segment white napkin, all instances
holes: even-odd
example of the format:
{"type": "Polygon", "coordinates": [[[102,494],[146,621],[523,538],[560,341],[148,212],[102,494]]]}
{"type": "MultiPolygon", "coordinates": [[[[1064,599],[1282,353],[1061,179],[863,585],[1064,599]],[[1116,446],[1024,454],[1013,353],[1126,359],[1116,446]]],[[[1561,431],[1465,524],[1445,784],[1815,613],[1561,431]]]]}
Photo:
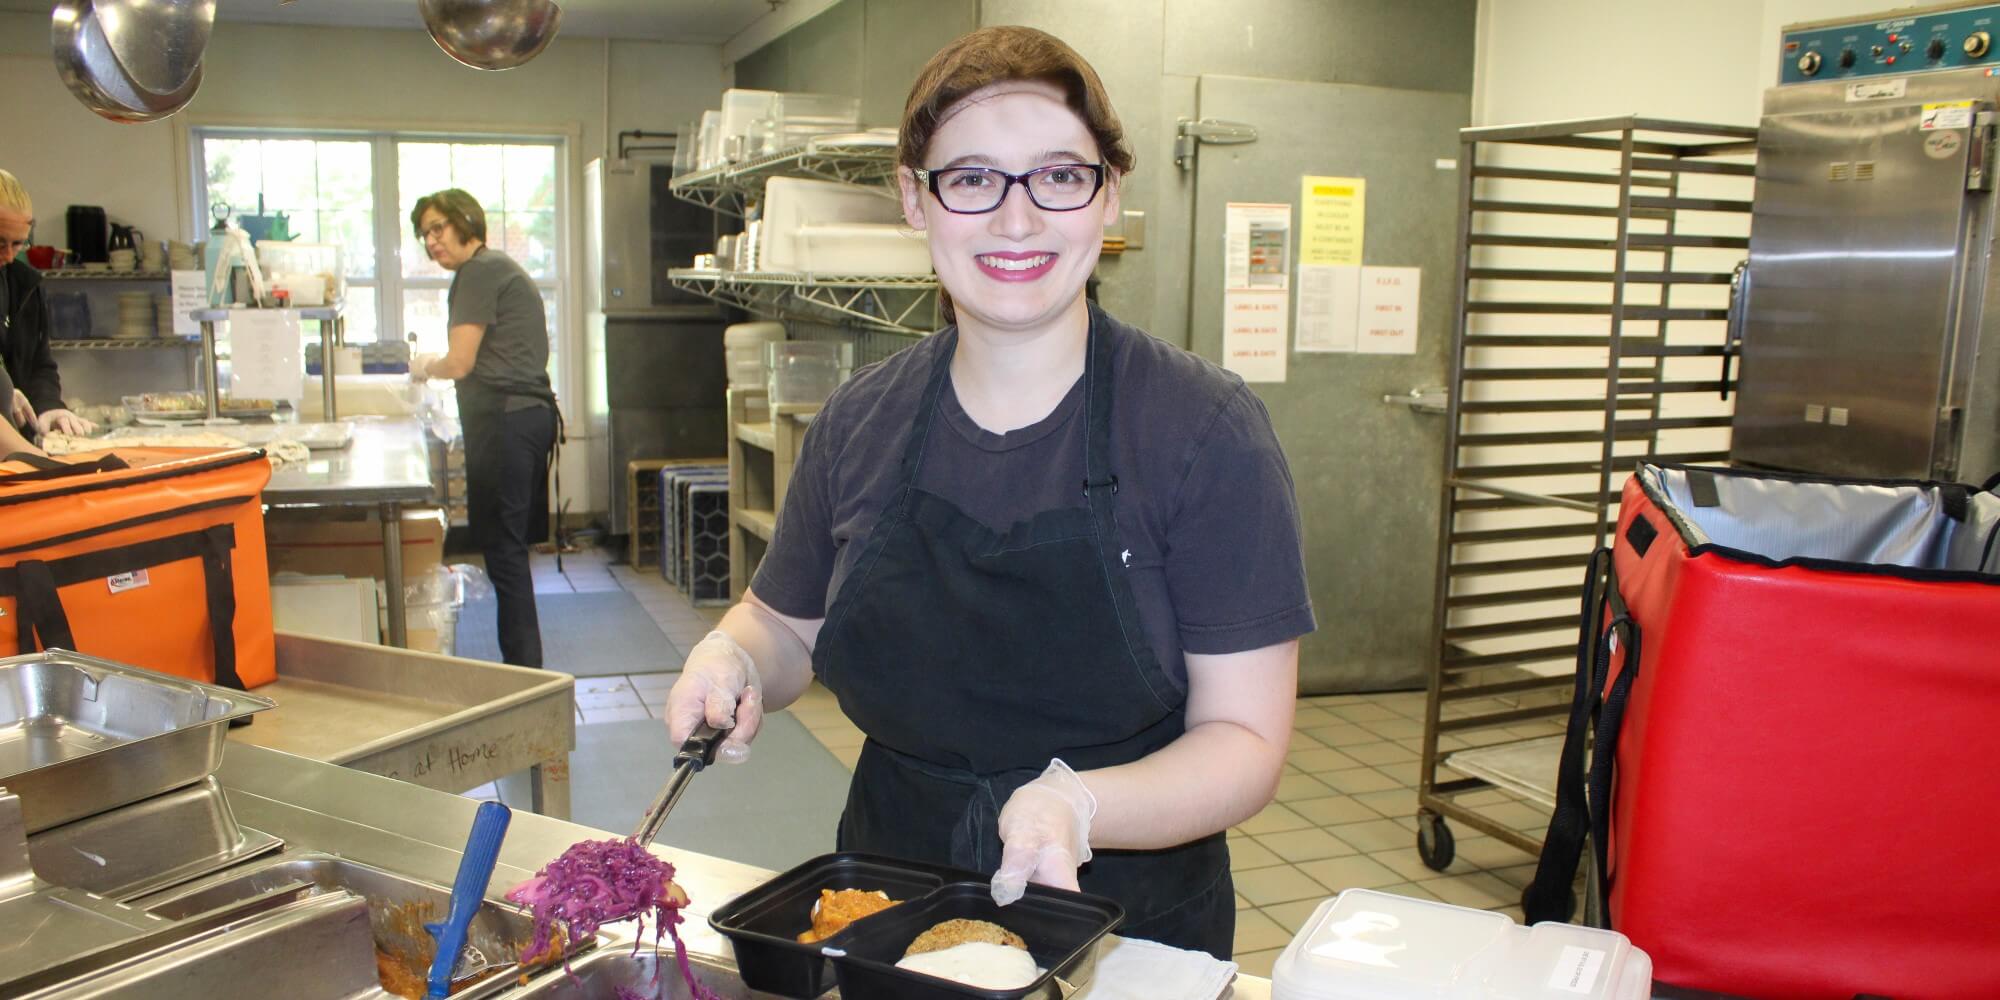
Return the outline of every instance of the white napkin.
{"type": "Polygon", "coordinates": [[[1089,985],[1073,1000],[1215,1000],[1232,981],[1238,968],[1237,963],[1220,961],[1204,952],[1182,950],[1149,941],[1113,936],[1100,955],[1089,985]]]}

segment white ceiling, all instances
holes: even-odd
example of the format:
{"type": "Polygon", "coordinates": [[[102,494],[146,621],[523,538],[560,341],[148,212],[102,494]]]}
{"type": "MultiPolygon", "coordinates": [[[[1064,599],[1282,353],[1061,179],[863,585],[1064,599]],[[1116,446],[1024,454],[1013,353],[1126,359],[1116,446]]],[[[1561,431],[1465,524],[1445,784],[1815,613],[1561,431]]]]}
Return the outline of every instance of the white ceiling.
{"type": "MultiPolygon", "coordinates": [[[[558,0],[563,10],[562,37],[637,38],[719,44],[736,36],[774,8],[768,0],[558,0]]],[[[276,0],[218,0],[218,21],[371,27],[422,27],[416,0],[299,0],[285,5],[276,0]]],[[[50,0],[0,0],[0,10],[37,12],[51,9],[50,0]]]]}

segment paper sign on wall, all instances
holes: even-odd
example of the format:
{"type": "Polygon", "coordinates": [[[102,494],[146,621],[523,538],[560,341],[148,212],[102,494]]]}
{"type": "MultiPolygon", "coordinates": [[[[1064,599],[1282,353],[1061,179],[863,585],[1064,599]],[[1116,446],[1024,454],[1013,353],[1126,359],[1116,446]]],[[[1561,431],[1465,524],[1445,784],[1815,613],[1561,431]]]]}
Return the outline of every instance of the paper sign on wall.
{"type": "Polygon", "coordinates": [[[1247,382],[1284,382],[1287,374],[1288,296],[1284,289],[1232,289],[1224,292],[1223,367],[1240,375],[1247,382]]]}
{"type": "Polygon", "coordinates": [[[1420,269],[1411,267],[1363,267],[1360,272],[1359,289],[1358,354],[1415,354],[1417,345],[1420,269]]]}
{"type": "Polygon", "coordinates": [[[1282,382],[1286,380],[1290,325],[1291,205],[1266,203],[1227,203],[1222,366],[1251,382],[1282,382]]]}
{"type": "Polygon", "coordinates": [[[198,270],[178,270],[171,272],[171,293],[172,329],[177,336],[192,336],[200,334],[200,324],[191,317],[192,312],[210,308],[205,272],[198,270]]]}
{"type": "Polygon", "coordinates": [[[1226,261],[1225,288],[1287,288],[1289,283],[1291,206],[1287,204],[1250,203],[1229,203],[1226,207],[1226,261]]]}
{"type": "Polygon", "coordinates": [[[1352,352],[1356,350],[1359,298],[1360,267],[1347,265],[1317,265],[1301,263],[1299,267],[1296,351],[1305,352],[1352,352]]]}
{"type": "Polygon", "coordinates": [[[1360,265],[1363,260],[1366,179],[1358,178],[1307,175],[1302,177],[1302,214],[1299,257],[1301,265],[1360,265]]]}
{"type": "Polygon", "coordinates": [[[229,325],[231,372],[231,397],[238,399],[298,400],[303,397],[303,370],[300,317],[296,310],[243,309],[231,311],[229,325]]]}

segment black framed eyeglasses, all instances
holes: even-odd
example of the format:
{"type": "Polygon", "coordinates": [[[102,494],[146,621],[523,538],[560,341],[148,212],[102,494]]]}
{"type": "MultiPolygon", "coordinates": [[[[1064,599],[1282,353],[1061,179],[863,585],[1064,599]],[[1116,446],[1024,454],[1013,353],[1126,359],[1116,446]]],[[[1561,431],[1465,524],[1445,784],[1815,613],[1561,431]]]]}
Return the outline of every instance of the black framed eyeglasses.
{"type": "Polygon", "coordinates": [[[933,170],[918,169],[913,172],[946,210],[958,214],[985,214],[999,209],[1013,185],[1021,184],[1035,206],[1046,211],[1066,212],[1081,209],[1092,203],[1105,182],[1106,166],[1100,164],[1054,164],[1015,174],[988,167],[958,167],[933,170]]]}

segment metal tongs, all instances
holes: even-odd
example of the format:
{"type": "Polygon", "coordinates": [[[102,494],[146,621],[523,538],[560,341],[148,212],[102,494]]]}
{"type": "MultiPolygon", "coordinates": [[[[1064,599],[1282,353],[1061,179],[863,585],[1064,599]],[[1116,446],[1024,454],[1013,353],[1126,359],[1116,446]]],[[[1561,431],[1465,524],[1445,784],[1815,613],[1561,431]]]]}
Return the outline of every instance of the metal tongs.
{"type": "Polygon", "coordinates": [[[633,837],[641,845],[648,845],[654,840],[671,810],[685,791],[691,777],[713,763],[725,732],[704,722],[697,726],[675,755],[671,776],[643,815],[633,837]]]}

